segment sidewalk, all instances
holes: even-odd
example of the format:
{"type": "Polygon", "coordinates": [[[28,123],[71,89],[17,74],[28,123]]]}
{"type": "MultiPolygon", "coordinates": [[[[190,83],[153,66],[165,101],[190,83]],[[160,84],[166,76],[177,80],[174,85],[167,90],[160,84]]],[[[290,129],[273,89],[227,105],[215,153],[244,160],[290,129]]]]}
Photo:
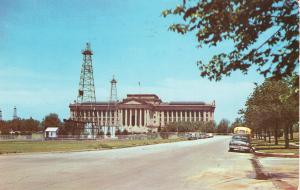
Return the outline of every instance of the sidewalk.
{"type": "Polygon", "coordinates": [[[257,157],[258,160],[262,167],[261,169],[266,176],[268,176],[269,180],[272,180],[273,184],[279,189],[285,189],[294,190],[298,189],[299,183],[299,158],[288,158],[268,157],[257,157]]]}

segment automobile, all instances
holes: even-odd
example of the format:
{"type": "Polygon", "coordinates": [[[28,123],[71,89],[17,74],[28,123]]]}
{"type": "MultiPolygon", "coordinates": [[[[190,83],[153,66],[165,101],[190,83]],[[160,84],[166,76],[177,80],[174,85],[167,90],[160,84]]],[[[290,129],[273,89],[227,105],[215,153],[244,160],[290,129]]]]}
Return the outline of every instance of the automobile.
{"type": "Polygon", "coordinates": [[[215,136],[211,133],[209,133],[207,134],[208,138],[211,138],[215,136]]]}
{"type": "Polygon", "coordinates": [[[202,133],[200,133],[198,137],[198,139],[202,139],[206,138],[206,135],[202,133]]]}
{"type": "Polygon", "coordinates": [[[190,140],[196,140],[197,138],[197,136],[195,134],[191,133],[187,135],[187,139],[190,140]]]}
{"type": "Polygon", "coordinates": [[[238,134],[240,135],[234,135],[231,140],[229,144],[229,151],[233,151],[235,150],[239,151],[250,152],[252,150],[250,141],[250,137],[247,135],[242,135],[238,134]]]}

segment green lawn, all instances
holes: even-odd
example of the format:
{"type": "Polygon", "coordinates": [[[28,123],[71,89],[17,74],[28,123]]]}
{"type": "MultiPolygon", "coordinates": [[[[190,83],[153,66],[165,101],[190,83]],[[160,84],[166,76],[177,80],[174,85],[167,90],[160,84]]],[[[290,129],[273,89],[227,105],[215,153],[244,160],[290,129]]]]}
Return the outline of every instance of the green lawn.
{"type": "Polygon", "coordinates": [[[92,140],[78,141],[74,140],[62,141],[39,141],[35,142],[27,141],[0,141],[0,154],[13,153],[39,152],[68,151],[94,150],[108,149],[121,148],[137,146],[155,144],[175,142],[185,140],[185,139],[178,138],[176,139],[163,139],[141,140],[104,140],[100,141],[92,140]]]}
{"type": "MultiPolygon", "coordinates": [[[[268,143],[268,139],[267,137],[267,141],[257,139],[253,139],[252,142],[252,146],[257,150],[260,152],[273,153],[292,153],[296,155],[299,155],[299,147],[291,145],[290,146],[288,149],[285,149],[284,140],[284,138],[282,137],[278,139],[278,145],[275,145],[274,143],[274,139],[272,139],[271,143],[268,143]]],[[[289,141],[291,142],[290,143],[299,144],[299,138],[298,133],[294,133],[294,139],[289,141]]]]}

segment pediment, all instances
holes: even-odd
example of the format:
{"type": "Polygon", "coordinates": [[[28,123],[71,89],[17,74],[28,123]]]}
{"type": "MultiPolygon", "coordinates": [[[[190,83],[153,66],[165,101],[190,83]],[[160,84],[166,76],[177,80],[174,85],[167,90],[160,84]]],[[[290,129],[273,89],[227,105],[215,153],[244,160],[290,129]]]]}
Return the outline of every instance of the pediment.
{"type": "Polygon", "coordinates": [[[132,106],[132,104],[137,105],[141,105],[143,103],[133,100],[123,103],[127,105],[131,104],[132,106]]]}

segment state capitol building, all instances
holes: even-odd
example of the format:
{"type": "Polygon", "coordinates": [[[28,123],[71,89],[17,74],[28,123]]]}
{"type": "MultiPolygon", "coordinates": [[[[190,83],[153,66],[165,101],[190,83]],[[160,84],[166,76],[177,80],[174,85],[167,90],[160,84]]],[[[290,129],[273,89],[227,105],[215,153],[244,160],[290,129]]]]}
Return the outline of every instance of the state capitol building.
{"type": "Polygon", "coordinates": [[[214,120],[215,103],[213,102],[210,104],[202,102],[163,102],[156,94],[128,94],[126,98],[119,102],[109,102],[81,103],[70,104],[71,119],[83,122],[90,122],[104,131],[113,131],[112,126],[121,130],[127,129],[130,132],[141,133],[157,131],[160,126],[162,128],[172,122],[197,122],[202,121],[206,122],[214,120]]]}

